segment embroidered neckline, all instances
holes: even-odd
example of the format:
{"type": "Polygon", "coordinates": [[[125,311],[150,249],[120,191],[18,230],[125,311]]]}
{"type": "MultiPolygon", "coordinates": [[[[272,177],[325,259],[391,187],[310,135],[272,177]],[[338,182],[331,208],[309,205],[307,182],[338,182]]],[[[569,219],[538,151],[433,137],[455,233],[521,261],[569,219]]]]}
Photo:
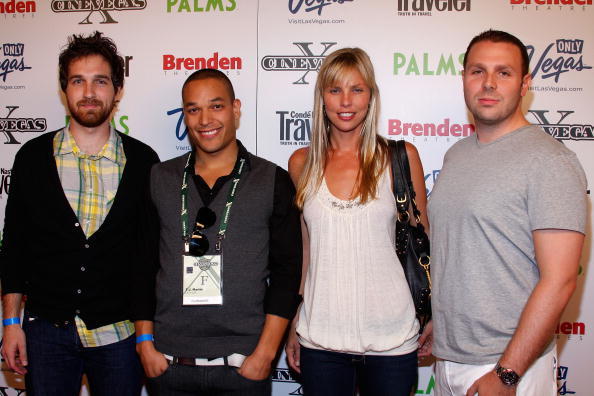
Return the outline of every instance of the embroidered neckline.
{"type": "Polygon", "coordinates": [[[334,210],[341,211],[351,211],[357,209],[361,209],[367,206],[367,204],[361,204],[359,197],[351,200],[344,200],[337,197],[332,194],[329,189],[326,182],[325,177],[322,180],[318,194],[323,203],[330,208],[334,210]]]}

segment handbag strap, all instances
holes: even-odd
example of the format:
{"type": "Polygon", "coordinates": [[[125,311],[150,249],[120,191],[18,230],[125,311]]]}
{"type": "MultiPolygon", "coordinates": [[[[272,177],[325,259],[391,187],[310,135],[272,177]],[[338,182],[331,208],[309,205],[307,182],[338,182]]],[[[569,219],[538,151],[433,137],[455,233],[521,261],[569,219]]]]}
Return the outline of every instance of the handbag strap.
{"type": "Polygon", "coordinates": [[[398,163],[402,176],[405,180],[404,187],[406,191],[407,196],[410,197],[410,204],[412,207],[412,211],[416,221],[417,226],[420,226],[423,231],[424,229],[420,220],[421,213],[417,206],[415,201],[416,195],[412,181],[408,156],[406,151],[405,142],[404,140],[400,140],[396,142],[396,151],[398,163]]]}
{"type": "Polygon", "coordinates": [[[401,223],[408,224],[409,216],[408,212],[409,202],[409,196],[406,190],[406,183],[403,174],[402,168],[400,164],[398,152],[398,142],[393,140],[388,141],[390,155],[392,178],[393,192],[396,202],[398,214],[398,221],[401,223]]]}

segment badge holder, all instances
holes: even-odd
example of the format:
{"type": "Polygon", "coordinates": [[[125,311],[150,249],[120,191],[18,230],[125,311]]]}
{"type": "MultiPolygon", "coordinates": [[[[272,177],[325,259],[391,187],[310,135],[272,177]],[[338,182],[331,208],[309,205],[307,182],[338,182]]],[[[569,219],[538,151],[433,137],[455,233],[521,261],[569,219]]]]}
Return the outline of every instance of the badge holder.
{"type": "Polygon", "coordinates": [[[183,255],[183,299],[182,303],[184,306],[193,305],[223,305],[222,286],[222,254],[215,255],[205,255],[200,257],[188,255],[183,255]]]}
{"type": "Polygon", "coordinates": [[[214,255],[194,256],[190,254],[188,234],[189,225],[188,210],[188,175],[193,174],[193,152],[188,157],[184,171],[181,190],[181,204],[182,236],[184,240],[184,253],[182,257],[183,264],[182,269],[182,306],[223,305],[223,276],[223,263],[222,244],[228,224],[231,207],[236,194],[245,160],[241,157],[234,176],[218,231],[214,255]]]}

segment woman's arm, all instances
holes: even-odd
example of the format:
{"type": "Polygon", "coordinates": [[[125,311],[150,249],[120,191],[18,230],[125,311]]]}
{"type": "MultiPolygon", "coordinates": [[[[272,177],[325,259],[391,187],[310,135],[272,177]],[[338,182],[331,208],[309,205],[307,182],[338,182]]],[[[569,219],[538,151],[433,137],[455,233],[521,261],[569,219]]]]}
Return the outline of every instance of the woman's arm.
{"type": "MultiPolygon", "coordinates": [[[[300,374],[300,347],[296,331],[297,322],[300,310],[298,309],[295,316],[290,326],[289,334],[285,348],[286,353],[289,366],[300,374]]],[[[297,189],[300,176],[301,176],[307,155],[308,148],[302,148],[295,151],[289,159],[288,170],[290,176],[297,189]]],[[[301,216],[301,224],[303,247],[303,256],[301,282],[299,294],[303,296],[304,287],[309,261],[309,236],[308,231],[302,214],[301,216]]]]}

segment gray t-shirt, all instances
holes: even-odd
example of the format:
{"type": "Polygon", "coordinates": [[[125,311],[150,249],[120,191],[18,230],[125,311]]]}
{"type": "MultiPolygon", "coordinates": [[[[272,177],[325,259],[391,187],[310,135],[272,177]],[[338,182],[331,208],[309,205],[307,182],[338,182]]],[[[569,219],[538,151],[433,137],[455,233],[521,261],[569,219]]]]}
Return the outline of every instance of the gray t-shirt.
{"type": "Polygon", "coordinates": [[[516,329],[522,311],[539,278],[539,271],[535,257],[532,231],[540,229],[566,229],[584,233],[586,221],[586,180],[584,172],[574,153],[536,126],[525,126],[487,144],[479,143],[476,135],[465,138],[451,147],[444,157],[444,164],[432,193],[428,209],[431,227],[434,335],[434,355],[440,358],[467,364],[485,364],[497,362],[516,329]]]}

